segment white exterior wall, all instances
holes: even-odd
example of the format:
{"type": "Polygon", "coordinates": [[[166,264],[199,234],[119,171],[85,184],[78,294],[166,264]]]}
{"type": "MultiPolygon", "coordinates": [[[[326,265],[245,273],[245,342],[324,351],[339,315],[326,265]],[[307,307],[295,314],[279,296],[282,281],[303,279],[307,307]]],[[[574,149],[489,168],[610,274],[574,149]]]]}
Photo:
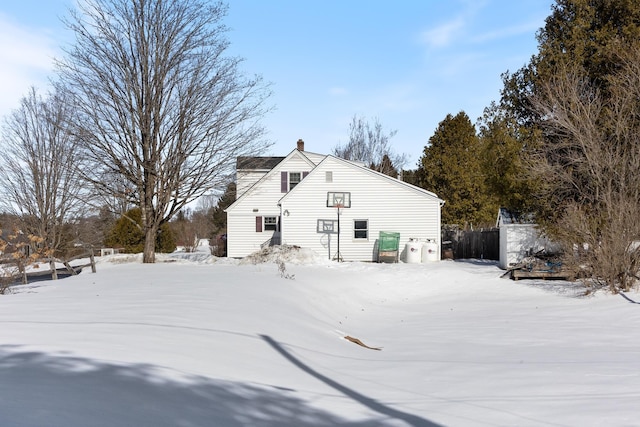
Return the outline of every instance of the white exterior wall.
{"type": "MultiPolygon", "coordinates": [[[[399,249],[403,252],[409,238],[430,239],[436,240],[440,249],[440,200],[420,190],[398,181],[392,181],[388,178],[361,167],[350,165],[343,161],[328,156],[299,186],[296,190],[282,200],[282,244],[293,244],[312,249],[322,255],[332,258],[337,254],[337,235],[332,235],[317,233],[317,219],[337,219],[337,209],[326,207],[327,191],[338,191],[351,192],[351,208],[341,209],[340,254],[345,261],[375,261],[377,254],[376,242],[380,231],[401,233],[399,249]],[[368,240],[353,239],[353,220],[369,220],[368,240]],[[325,180],[327,171],[332,172],[333,182],[329,183],[325,180]]],[[[403,253],[400,260],[405,259],[403,253]]]]}
{"type": "Polygon", "coordinates": [[[254,170],[250,171],[237,171],[236,176],[236,197],[238,198],[242,196],[245,192],[266,175],[270,171],[266,170],[254,170]]]}
{"type": "Polygon", "coordinates": [[[499,268],[506,269],[522,261],[531,252],[535,252],[544,248],[544,243],[540,241],[539,232],[534,224],[501,224],[499,229],[500,241],[500,245],[499,268]]]}
{"type": "Polygon", "coordinates": [[[319,164],[322,160],[323,161],[326,156],[326,155],[306,151],[301,152],[312,162],[315,164],[319,164]]]}
{"type": "Polygon", "coordinates": [[[227,210],[227,256],[232,257],[244,257],[260,249],[261,245],[273,237],[274,231],[256,232],[256,216],[280,216],[280,210],[277,203],[285,193],[281,193],[281,171],[296,172],[309,172],[313,167],[305,157],[295,150],[267,174],[263,176],[262,180],[252,187],[231,206],[227,210]]]}

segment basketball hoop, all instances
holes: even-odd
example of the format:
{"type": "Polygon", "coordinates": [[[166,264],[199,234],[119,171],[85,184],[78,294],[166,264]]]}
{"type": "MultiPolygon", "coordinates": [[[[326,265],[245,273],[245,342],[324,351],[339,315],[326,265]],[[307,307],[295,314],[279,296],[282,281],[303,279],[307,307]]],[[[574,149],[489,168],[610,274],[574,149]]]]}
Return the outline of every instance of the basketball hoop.
{"type": "Polygon", "coordinates": [[[343,261],[340,251],[340,223],[341,209],[347,208],[351,207],[351,192],[335,192],[331,191],[327,193],[327,207],[337,208],[337,234],[337,252],[333,259],[339,262],[343,261]]]}
{"type": "Polygon", "coordinates": [[[351,192],[327,192],[327,207],[344,208],[351,208],[351,192]]]}

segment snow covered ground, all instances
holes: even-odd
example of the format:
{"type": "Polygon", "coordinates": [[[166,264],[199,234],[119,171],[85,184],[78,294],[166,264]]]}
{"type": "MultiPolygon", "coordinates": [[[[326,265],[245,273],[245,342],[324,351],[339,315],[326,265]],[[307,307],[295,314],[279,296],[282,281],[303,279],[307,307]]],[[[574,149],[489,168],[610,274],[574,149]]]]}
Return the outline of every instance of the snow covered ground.
{"type": "MultiPolygon", "coordinates": [[[[211,257],[204,253],[161,257],[155,265],[142,265],[137,257],[117,256],[101,258],[95,275],[88,269],[76,277],[17,287],[11,295],[0,296],[0,427],[47,426],[73,427],[104,426],[373,426],[640,426],[640,305],[607,293],[583,298],[580,287],[566,282],[513,281],[499,278],[502,273],[495,264],[478,261],[405,264],[331,263],[303,251],[286,261],[284,273],[275,262],[255,264],[211,257]],[[366,349],[345,339],[348,335],[382,351],[366,349]]],[[[640,294],[627,295],[638,302],[640,294]]]]}

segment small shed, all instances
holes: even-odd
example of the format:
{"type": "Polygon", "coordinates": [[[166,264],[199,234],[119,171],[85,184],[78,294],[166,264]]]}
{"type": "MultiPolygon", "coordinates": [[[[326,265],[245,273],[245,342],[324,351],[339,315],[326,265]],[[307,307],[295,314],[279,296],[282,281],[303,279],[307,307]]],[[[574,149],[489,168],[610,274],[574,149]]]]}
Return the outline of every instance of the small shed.
{"type": "Polygon", "coordinates": [[[548,249],[552,246],[548,239],[542,235],[535,222],[532,214],[523,214],[514,212],[500,207],[496,225],[499,229],[500,248],[499,255],[499,267],[503,269],[507,269],[519,263],[526,257],[548,249]]]}

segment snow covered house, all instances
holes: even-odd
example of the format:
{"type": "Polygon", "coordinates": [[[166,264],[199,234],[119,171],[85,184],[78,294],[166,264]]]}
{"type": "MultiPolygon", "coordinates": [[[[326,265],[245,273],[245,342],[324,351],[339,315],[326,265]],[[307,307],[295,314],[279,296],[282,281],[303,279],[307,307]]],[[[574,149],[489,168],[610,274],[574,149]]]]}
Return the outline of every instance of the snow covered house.
{"type": "Polygon", "coordinates": [[[399,247],[401,252],[410,238],[437,242],[439,255],[441,206],[444,202],[433,193],[372,170],[364,165],[328,155],[323,155],[304,151],[304,143],[300,140],[296,149],[284,157],[239,158],[237,162],[237,199],[227,210],[227,253],[229,257],[244,257],[268,245],[281,244],[296,245],[310,249],[329,258],[353,261],[376,261],[379,232],[400,233],[399,247]]]}

